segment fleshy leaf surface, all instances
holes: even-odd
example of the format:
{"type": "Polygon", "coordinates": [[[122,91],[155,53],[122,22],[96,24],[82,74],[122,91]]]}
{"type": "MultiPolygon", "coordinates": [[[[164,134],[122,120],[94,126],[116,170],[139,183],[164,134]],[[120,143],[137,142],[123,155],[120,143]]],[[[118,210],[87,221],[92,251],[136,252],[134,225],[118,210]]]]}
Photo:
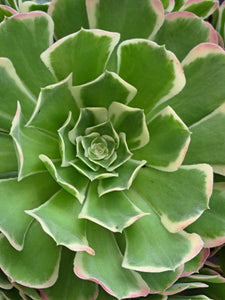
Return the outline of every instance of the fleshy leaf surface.
{"type": "Polygon", "coordinates": [[[175,1],[173,0],[163,0],[161,1],[165,10],[169,12],[173,10],[175,3],[175,1]]]}
{"type": "Polygon", "coordinates": [[[110,106],[108,111],[109,113],[109,117],[113,125],[114,129],[118,132],[124,132],[126,135],[126,139],[128,146],[130,150],[140,148],[147,144],[149,140],[149,134],[148,129],[146,125],[144,111],[140,109],[135,108],[131,108],[122,104],[117,102],[113,102],[110,106]]]}
{"type": "Polygon", "coordinates": [[[25,127],[25,120],[23,116],[19,102],[16,113],[12,123],[10,134],[13,138],[16,147],[16,151],[18,160],[18,172],[19,170],[18,179],[20,180],[25,177],[32,174],[45,170],[43,165],[39,158],[40,152],[50,156],[53,159],[58,159],[60,156],[58,146],[57,139],[48,134],[31,127],[25,127]]]}
{"type": "Polygon", "coordinates": [[[36,101],[34,98],[24,86],[22,82],[16,73],[15,69],[9,59],[2,57],[0,59],[0,87],[1,91],[0,112],[0,127],[2,130],[9,131],[10,129],[12,120],[15,113],[16,112],[17,102],[19,100],[21,101],[21,105],[24,112],[25,118],[28,118],[32,112],[35,106],[36,101]]]}
{"type": "Polygon", "coordinates": [[[224,156],[225,150],[225,144],[220,141],[225,141],[225,134],[224,130],[225,122],[225,103],[213,112],[198,122],[189,127],[192,134],[190,146],[184,160],[184,164],[204,163],[208,163],[212,165],[225,165],[225,160],[224,156]]]}
{"type": "MultiPolygon", "coordinates": [[[[203,246],[203,243],[200,237],[196,234],[192,234],[190,235],[183,231],[176,233],[171,233],[165,229],[165,228],[161,223],[159,217],[152,210],[150,215],[142,217],[129,227],[125,229],[126,241],[126,248],[123,261],[123,267],[143,272],[161,272],[173,270],[197,255],[203,246]],[[149,253],[149,255],[144,255],[143,253],[149,253]]],[[[138,194],[133,192],[132,188],[125,193],[132,198],[131,199],[135,197],[135,203],[140,209],[150,211],[150,208],[138,194]]]]}
{"type": "Polygon", "coordinates": [[[21,299],[21,294],[19,294],[18,290],[17,290],[15,288],[8,290],[4,290],[0,291],[0,299],[3,300],[21,300],[22,298],[21,299]],[[1,298],[2,297],[4,298],[1,298]]]}
{"type": "Polygon", "coordinates": [[[223,40],[224,42],[225,34],[225,25],[224,27],[225,23],[225,4],[224,2],[220,5],[218,13],[218,20],[216,20],[216,25],[215,25],[223,40]]]}
{"type": "Polygon", "coordinates": [[[143,273],[145,272],[140,273],[142,277],[148,285],[152,294],[153,293],[161,292],[164,290],[168,288],[178,279],[182,272],[183,268],[183,266],[180,266],[180,267],[176,269],[173,271],[168,271],[157,273],[143,273]]]}
{"type": "Polygon", "coordinates": [[[199,234],[202,238],[205,244],[205,247],[216,247],[222,245],[225,241],[225,218],[224,214],[225,210],[225,183],[215,183],[213,192],[212,196],[210,200],[210,209],[204,212],[202,216],[187,228],[188,232],[195,232],[199,234]]]}
{"type": "Polygon", "coordinates": [[[127,5],[127,0],[121,0],[120,2],[113,0],[87,0],[87,8],[89,23],[91,28],[101,28],[105,30],[113,31],[121,33],[121,40],[129,39],[134,38],[148,38],[156,32],[161,25],[164,17],[163,12],[163,7],[160,1],[156,0],[134,0],[127,5]]]}
{"type": "Polygon", "coordinates": [[[137,208],[127,196],[122,192],[112,192],[107,194],[100,197],[98,196],[97,187],[97,183],[93,182],[90,186],[88,191],[86,200],[82,209],[78,217],[88,219],[114,232],[122,232],[122,230],[130,225],[145,214],[144,212],[137,208]],[[117,214],[119,210],[120,214],[117,214]]]}
{"type": "Polygon", "coordinates": [[[54,300],[59,299],[65,299],[71,300],[69,299],[78,300],[83,299],[90,300],[94,300],[97,298],[98,290],[97,285],[90,281],[82,280],[75,275],[73,271],[73,267],[74,253],[70,251],[65,248],[62,249],[61,260],[59,270],[59,276],[56,282],[52,287],[45,289],[41,290],[42,299],[54,300]]]}
{"type": "Polygon", "coordinates": [[[103,196],[101,195],[114,191],[121,191],[127,189],[129,189],[132,184],[132,183],[140,169],[141,169],[143,165],[145,165],[146,161],[139,161],[131,159],[124,164],[115,170],[118,174],[118,176],[113,178],[106,178],[102,179],[99,183],[98,190],[99,196],[103,196]]]}
{"type": "Polygon", "coordinates": [[[85,0],[78,0],[74,1],[68,0],[53,0],[50,4],[48,11],[48,12],[51,16],[55,24],[54,32],[55,34],[56,39],[59,39],[80,29],[81,27],[86,28],[89,26],[88,21],[86,9],[85,0]]]}
{"type": "MultiPolygon", "coordinates": [[[[29,299],[36,300],[42,300],[42,299],[39,294],[38,290],[23,286],[17,283],[13,283],[14,287],[18,290],[20,295],[22,296],[20,297],[25,297],[21,299],[25,300],[31,300],[29,299]]],[[[14,300],[13,298],[12,300],[14,300]]]]}
{"type": "Polygon", "coordinates": [[[178,12],[168,13],[165,17],[164,23],[154,37],[154,41],[160,45],[165,45],[167,49],[172,51],[177,57],[181,61],[183,60],[190,50],[196,46],[201,43],[208,42],[217,43],[217,35],[215,31],[210,23],[205,22],[199,18],[195,14],[188,12],[180,11],[178,12]],[[187,36],[191,36],[191,38],[187,38],[187,36]]]}
{"type": "Polygon", "coordinates": [[[137,90],[133,86],[126,82],[114,72],[106,71],[96,79],[92,81],[82,85],[74,86],[71,89],[74,96],[80,108],[81,107],[90,107],[95,106],[100,107],[104,107],[108,108],[113,101],[117,101],[121,103],[128,104],[133,98],[136,94],[137,90]]]}
{"type": "Polygon", "coordinates": [[[54,195],[49,200],[39,207],[32,210],[26,210],[26,214],[27,213],[36,219],[41,225],[44,231],[52,237],[56,241],[57,245],[62,245],[74,251],[86,251],[90,254],[94,255],[94,250],[90,248],[86,239],[85,228],[85,220],[79,220],[78,217],[81,209],[81,205],[79,203],[76,198],[71,195],[63,190],[61,190],[54,195]]]}
{"type": "Polygon", "coordinates": [[[21,13],[26,13],[34,11],[42,11],[47,13],[49,7],[49,3],[48,1],[44,1],[47,3],[41,2],[41,4],[39,0],[37,0],[37,3],[32,1],[27,1],[20,3],[20,7],[19,9],[21,13]]]}
{"type": "Polygon", "coordinates": [[[59,40],[44,52],[42,53],[41,58],[48,67],[55,75],[58,80],[63,80],[71,73],[73,73],[73,85],[80,85],[93,80],[99,76],[104,72],[107,61],[112,51],[119,40],[119,33],[108,32],[96,29],[94,30],[89,30],[81,29],[81,30],[65,37],[59,40]],[[61,64],[62,60],[64,64],[61,64]]]}
{"type": "Polygon", "coordinates": [[[9,173],[17,171],[17,160],[13,143],[11,136],[8,136],[10,135],[4,133],[0,133],[0,146],[1,144],[0,151],[0,177],[4,177],[4,173],[7,173],[5,174],[6,176],[8,172],[9,173]]]}
{"type": "Polygon", "coordinates": [[[55,243],[42,229],[38,222],[34,221],[31,225],[26,236],[23,250],[19,251],[15,250],[8,242],[6,238],[2,235],[0,237],[0,245],[1,249],[0,258],[0,262],[3,272],[12,278],[17,282],[29,287],[40,288],[48,287],[54,284],[57,278],[60,256],[60,247],[57,247],[55,243]]]}
{"type": "Polygon", "coordinates": [[[64,81],[56,83],[58,84],[51,85],[41,89],[36,107],[27,125],[38,128],[56,135],[58,129],[62,126],[66,119],[70,110],[74,118],[77,119],[79,115],[79,111],[76,103],[74,98],[71,93],[70,88],[72,84],[72,76],[67,77],[64,81]]]}
{"type": "Polygon", "coordinates": [[[144,147],[135,151],[134,156],[135,159],[139,159],[144,156],[148,165],[161,170],[166,171],[174,171],[178,169],[182,163],[188,148],[190,141],[190,132],[187,127],[173,110],[172,108],[168,106],[148,121],[148,129],[150,136],[150,142],[144,147]]]}
{"type": "Polygon", "coordinates": [[[100,124],[105,122],[108,120],[107,111],[105,108],[101,107],[89,107],[87,108],[81,108],[80,111],[80,115],[74,127],[69,133],[69,138],[71,142],[71,143],[76,144],[76,138],[83,135],[87,134],[86,132],[86,128],[100,124]]]}
{"type": "Polygon", "coordinates": [[[173,53],[166,50],[164,46],[160,46],[151,41],[140,39],[133,39],[121,43],[118,49],[118,73],[122,78],[137,88],[138,92],[134,98],[130,103],[130,106],[134,107],[138,107],[145,110],[145,113],[150,112],[152,108],[164,102],[181,91],[185,84],[185,79],[181,65],[173,53]],[[134,60],[136,64],[132,64],[134,60]]]}
{"type": "Polygon", "coordinates": [[[203,211],[208,208],[209,198],[212,192],[213,174],[212,169],[209,165],[203,164],[198,165],[184,166],[174,172],[164,172],[148,167],[142,169],[139,173],[132,187],[133,187],[157,213],[160,216],[162,224],[171,232],[176,232],[181,230],[199,218],[203,211]],[[192,193],[189,192],[191,188],[192,193]]]}
{"type": "Polygon", "coordinates": [[[219,2],[214,0],[187,0],[181,8],[181,10],[183,10],[191,12],[198,16],[198,17],[205,18],[209,17],[218,7],[219,6],[219,2]]]}
{"type": "Polygon", "coordinates": [[[32,209],[46,201],[58,190],[58,185],[52,179],[47,172],[30,176],[18,182],[16,178],[6,179],[0,180],[0,203],[1,207],[0,214],[0,229],[8,239],[12,245],[14,247],[18,250],[22,249],[25,236],[27,230],[32,220],[32,218],[24,213],[24,210],[28,209],[32,209]]]}
{"type": "Polygon", "coordinates": [[[184,268],[181,277],[183,277],[193,274],[191,273],[195,273],[199,272],[199,269],[201,269],[209,255],[210,255],[210,251],[208,248],[204,248],[198,255],[191,260],[184,264],[184,268]]]}
{"type": "Polygon", "coordinates": [[[211,269],[205,267],[201,269],[200,274],[194,274],[188,277],[189,278],[194,281],[202,281],[208,283],[208,282],[215,283],[225,283],[225,278],[219,273],[211,269]]]}
{"type": "Polygon", "coordinates": [[[83,252],[76,253],[74,264],[74,270],[76,275],[82,279],[88,279],[98,283],[110,294],[119,299],[142,296],[146,296],[149,292],[149,288],[139,274],[131,270],[127,270],[121,267],[122,260],[122,256],[112,233],[96,224],[88,222],[87,230],[88,234],[87,236],[91,247],[95,248],[95,255],[91,256],[83,252]],[[102,261],[107,261],[107,264],[102,265],[102,261]],[[96,230],[99,234],[96,235],[96,230]]]}
{"type": "Polygon", "coordinates": [[[7,276],[0,270],[0,288],[5,289],[11,289],[12,287],[12,285],[9,280],[7,276]]]}
{"type": "Polygon", "coordinates": [[[93,181],[97,179],[105,179],[114,177],[118,177],[118,173],[113,171],[109,172],[105,170],[102,168],[100,168],[97,170],[96,171],[92,170],[80,160],[78,160],[73,163],[72,161],[70,164],[72,166],[77,170],[83,175],[87,177],[89,180],[93,181]]]}
{"type": "Polygon", "coordinates": [[[64,189],[75,197],[82,203],[85,197],[86,187],[87,189],[88,182],[87,178],[83,176],[75,169],[71,166],[67,167],[62,167],[60,166],[60,162],[53,163],[53,161],[48,157],[44,155],[40,155],[40,160],[42,161],[46,168],[57,183],[64,188],[64,189]]]}
{"type": "Polygon", "coordinates": [[[61,166],[63,167],[68,166],[70,162],[75,160],[76,153],[74,144],[72,144],[68,137],[69,131],[71,131],[74,127],[75,123],[73,119],[71,111],[70,111],[68,115],[68,117],[63,125],[58,129],[59,141],[59,149],[62,160],[61,166]]]}
{"type": "Polygon", "coordinates": [[[9,58],[13,64],[20,79],[35,96],[38,95],[41,87],[54,83],[55,79],[43,63],[40,58],[41,53],[53,42],[53,23],[50,17],[43,12],[34,12],[22,14],[16,14],[2,22],[0,28],[0,42],[1,46],[0,51],[0,56],[9,58]]]}
{"type": "Polygon", "coordinates": [[[164,292],[165,295],[173,295],[179,293],[188,289],[195,289],[204,288],[208,287],[208,285],[200,282],[182,283],[178,283],[180,282],[177,283],[173,285],[164,292]]]}
{"type": "Polygon", "coordinates": [[[18,12],[9,6],[0,4],[0,22],[2,22],[3,21],[5,17],[9,17],[17,13],[18,12]]]}
{"type": "Polygon", "coordinates": [[[167,102],[169,103],[186,125],[190,126],[209,114],[221,105],[223,104],[225,97],[224,82],[223,78],[225,77],[225,51],[220,47],[211,43],[202,43],[189,52],[189,53],[185,58],[182,63],[186,79],[186,84],[183,90],[176,96],[167,102]]]}

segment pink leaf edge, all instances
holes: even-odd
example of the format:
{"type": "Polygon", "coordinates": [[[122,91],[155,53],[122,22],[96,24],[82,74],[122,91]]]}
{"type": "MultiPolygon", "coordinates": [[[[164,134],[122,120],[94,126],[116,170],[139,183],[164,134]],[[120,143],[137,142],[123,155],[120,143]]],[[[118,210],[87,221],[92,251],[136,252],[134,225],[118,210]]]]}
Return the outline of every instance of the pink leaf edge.
{"type": "Polygon", "coordinates": [[[14,14],[17,14],[18,12],[12,8],[6,5],[0,5],[0,7],[4,9],[9,11],[14,14]]]}
{"type": "MultiPolygon", "coordinates": [[[[117,297],[114,293],[113,291],[112,291],[105,285],[99,280],[95,278],[91,277],[86,277],[86,276],[82,271],[81,269],[76,266],[74,266],[74,273],[80,278],[84,280],[89,280],[95,282],[101,286],[107,293],[115,297],[117,297]]],[[[145,285],[142,289],[136,292],[131,292],[130,294],[125,297],[123,297],[123,299],[128,298],[144,297],[148,295],[150,291],[150,289],[146,286],[145,285]]]]}
{"type": "Polygon", "coordinates": [[[192,272],[183,272],[180,277],[185,277],[190,275],[195,272],[198,272],[201,267],[202,269],[202,267],[209,256],[210,254],[210,249],[208,248],[204,248],[202,254],[202,258],[200,263],[196,270],[192,272]]]}

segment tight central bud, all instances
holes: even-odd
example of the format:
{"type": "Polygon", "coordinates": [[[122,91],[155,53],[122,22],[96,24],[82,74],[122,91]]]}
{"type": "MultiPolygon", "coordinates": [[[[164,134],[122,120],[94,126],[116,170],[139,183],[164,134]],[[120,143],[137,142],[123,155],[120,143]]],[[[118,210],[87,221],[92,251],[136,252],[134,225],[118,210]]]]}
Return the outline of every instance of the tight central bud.
{"type": "Polygon", "coordinates": [[[108,155],[108,150],[107,143],[103,137],[96,137],[92,142],[90,147],[88,149],[88,156],[92,159],[96,160],[100,160],[106,158],[108,155]]]}

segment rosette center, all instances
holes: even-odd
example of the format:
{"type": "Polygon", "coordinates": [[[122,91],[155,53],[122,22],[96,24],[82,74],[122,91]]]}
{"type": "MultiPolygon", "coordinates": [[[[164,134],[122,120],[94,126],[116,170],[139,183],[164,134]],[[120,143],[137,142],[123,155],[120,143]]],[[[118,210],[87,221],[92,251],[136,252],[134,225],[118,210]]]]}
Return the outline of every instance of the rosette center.
{"type": "Polygon", "coordinates": [[[107,146],[107,142],[103,136],[99,136],[95,138],[94,138],[92,142],[91,143],[90,147],[88,149],[88,156],[92,159],[96,160],[107,159],[109,151],[107,146]]]}

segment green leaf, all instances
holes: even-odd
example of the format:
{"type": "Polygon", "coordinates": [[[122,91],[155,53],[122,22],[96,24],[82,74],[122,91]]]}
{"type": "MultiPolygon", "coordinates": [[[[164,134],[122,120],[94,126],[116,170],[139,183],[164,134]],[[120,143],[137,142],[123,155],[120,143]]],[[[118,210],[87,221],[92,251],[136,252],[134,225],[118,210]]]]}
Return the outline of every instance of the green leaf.
{"type": "Polygon", "coordinates": [[[88,158],[86,154],[82,144],[82,137],[77,137],[76,142],[76,156],[89,168],[93,171],[97,171],[99,168],[99,166],[97,165],[88,158]]]}
{"type": "Polygon", "coordinates": [[[159,218],[141,196],[132,189],[124,193],[132,200],[133,198],[134,203],[142,210],[150,213],[150,215],[142,217],[129,227],[125,229],[126,241],[126,248],[123,261],[123,267],[143,272],[161,272],[173,270],[196,256],[203,247],[203,242],[197,234],[188,234],[182,230],[178,233],[171,233],[162,225],[159,218]]]}
{"type": "Polygon", "coordinates": [[[110,137],[112,137],[115,142],[116,145],[118,145],[119,141],[119,137],[112,124],[110,121],[106,121],[106,122],[93,126],[87,127],[85,131],[85,134],[88,135],[92,133],[97,133],[101,136],[106,135],[110,137]]]}
{"type": "Polygon", "coordinates": [[[173,53],[166,50],[164,46],[160,46],[151,41],[139,39],[135,39],[133,40],[129,40],[121,43],[118,49],[118,73],[122,78],[138,89],[137,94],[130,103],[131,106],[140,108],[145,110],[145,114],[152,110],[152,108],[166,101],[181,91],[185,83],[185,79],[181,65],[173,53]]]}
{"type": "Polygon", "coordinates": [[[20,11],[21,13],[25,13],[35,11],[43,11],[47,13],[49,7],[49,3],[44,4],[36,3],[32,1],[28,1],[30,0],[27,1],[20,4],[20,11]]]}
{"type": "Polygon", "coordinates": [[[0,177],[4,176],[4,174],[1,174],[2,173],[9,173],[17,171],[17,160],[13,143],[12,138],[7,134],[0,132],[0,145],[1,145],[0,149],[0,177]]]}
{"type": "Polygon", "coordinates": [[[109,172],[103,169],[104,168],[99,168],[98,170],[94,171],[91,169],[85,164],[80,160],[76,160],[78,161],[72,162],[69,164],[74,167],[77,170],[83,175],[87,177],[89,180],[93,181],[96,179],[103,179],[115,177],[118,177],[118,173],[117,173],[113,171],[109,172]]]}
{"type": "Polygon", "coordinates": [[[195,123],[212,112],[221,105],[223,104],[225,97],[224,81],[223,79],[225,75],[225,53],[223,49],[216,45],[211,43],[202,43],[191,50],[182,63],[184,69],[186,80],[186,84],[183,90],[176,96],[168,102],[184,122],[189,126],[195,123]]]}
{"type": "Polygon", "coordinates": [[[127,104],[131,101],[136,94],[137,90],[131,85],[125,81],[114,72],[106,71],[96,79],[92,81],[82,85],[75,86],[71,88],[73,94],[77,102],[80,107],[91,107],[95,106],[108,108],[113,101],[117,101],[122,103],[127,104]]]}
{"type": "Polygon", "coordinates": [[[149,296],[145,297],[145,300],[167,300],[168,298],[168,297],[164,295],[154,294],[150,294],[149,296]]]}
{"type": "Polygon", "coordinates": [[[0,60],[0,88],[1,92],[0,111],[0,127],[2,130],[9,131],[11,126],[12,120],[16,110],[17,102],[19,100],[21,101],[21,105],[24,112],[25,117],[28,118],[32,112],[35,106],[36,101],[26,88],[24,86],[22,82],[19,78],[11,62],[6,58],[2,57],[0,60]]]}
{"type": "Polygon", "coordinates": [[[163,21],[163,9],[162,5],[159,1],[149,0],[134,0],[128,4],[126,0],[121,0],[120,2],[113,0],[96,0],[92,1],[87,1],[87,7],[89,22],[91,28],[100,28],[106,30],[118,32],[121,34],[121,41],[128,39],[135,38],[148,38],[156,32],[161,25],[163,21]]]}
{"type": "Polygon", "coordinates": [[[9,17],[17,13],[17,11],[16,11],[12,8],[8,6],[4,5],[0,5],[0,22],[2,22],[3,21],[5,17],[9,17]]]}
{"type": "Polygon", "coordinates": [[[0,180],[0,195],[1,193],[0,202],[1,209],[0,212],[0,225],[1,231],[8,239],[12,246],[18,250],[22,249],[26,232],[32,220],[32,218],[24,213],[24,209],[32,209],[46,201],[58,190],[58,185],[51,178],[47,172],[30,176],[18,182],[16,178],[0,180]]]}
{"type": "Polygon", "coordinates": [[[168,106],[161,111],[151,119],[148,123],[148,130],[151,138],[149,143],[144,147],[135,151],[134,156],[135,159],[139,159],[144,158],[147,160],[149,166],[165,171],[175,171],[179,168],[182,163],[188,148],[190,141],[190,132],[186,125],[182,121],[172,109],[172,108],[168,106]]]}
{"type": "Polygon", "coordinates": [[[0,52],[0,56],[9,58],[13,64],[20,79],[31,92],[36,96],[38,95],[41,87],[54,83],[56,81],[40,59],[40,54],[52,43],[53,27],[53,23],[50,17],[43,12],[32,12],[27,14],[17,14],[7,19],[1,24],[0,31],[0,41],[1,47],[0,52]]]}
{"type": "Polygon", "coordinates": [[[83,252],[77,253],[75,258],[74,267],[75,274],[82,279],[86,279],[94,281],[98,283],[110,294],[119,299],[123,298],[138,297],[145,296],[149,293],[149,289],[139,274],[133,271],[124,269],[121,266],[122,260],[122,256],[112,233],[109,231],[89,221],[87,225],[88,239],[90,244],[95,250],[95,255],[91,256],[83,252]]]}
{"type": "Polygon", "coordinates": [[[92,282],[86,280],[82,280],[75,275],[73,271],[73,267],[74,253],[70,251],[63,247],[62,251],[61,260],[59,270],[59,276],[56,282],[52,287],[45,289],[41,290],[42,299],[54,300],[58,299],[69,300],[79,300],[83,299],[92,300],[96,299],[98,292],[98,288],[96,284],[92,282]]]}
{"type": "Polygon", "coordinates": [[[17,111],[13,120],[11,129],[10,134],[13,138],[16,147],[19,167],[17,168],[19,169],[18,180],[20,180],[29,175],[45,170],[45,169],[39,158],[40,152],[50,156],[53,159],[57,159],[60,157],[59,153],[57,140],[51,136],[37,129],[30,127],[25,127],[25,120],[22,114],[19,101],[17,111]]]}
{"type": "Polygon", "coordinates": [[[200,1],[192,0],[187,0],[181,8],[181,10],[183,10],[191,12],[198,16],[198,17],[205,18],[209,17],[216,9],[219,5],[218,1],[210,0],[198,0],[200,1]]]}
{"type": "Polygon", "coordinates": [[[165,291],[164,294],[167,295],[173,295],[179,293],[188,289],[194,289],[205,288],[209,286],[203,283],[196,282],[192,282],[190,283],[177,283],[172,286],[165,291]]]}
{"type": "MultiPolygon", "coordinates": [[[[13,284],[15,287],[19,292],[21,296],[21,297],[25,297],[22,299],[27,300],[31,300],[29,299],[36,300],[42,300],[42,299],[39,295],[39,294],[38,290],[23,286],[17,283],[13,283],[13,284]]],[[[12,300],[14,300],[13,298],[12,300]]]]}
{"type": "Polygon", "coordinates": [[[209,255],[210,255],[210,251],[208,248],[204,248],[200,253],[191,260],[184,264],[184,269],[182,275],[182,277],[185,277],[192,274],[192,273],[196,273],[200,271],[198,270],[201,269],[209,255]]]}
{"type": "Polygon", "coordinates": [[[199,234],[202,238],[205,244],[205,247],[216,247],[222,245],[225,241],[225,215],[224,217],[225,211],[225,183],[215,183],[213,192],[212,196],[210,200],[210,209],[204,212],[202,216],[196,221],[186,229],[190,232],[195,232],[199,234]]]}
{"type": "MultiPolygon", "coordinates": [[[[115,149],[116,144],[113,138],[107,135],[102,135],[102,136],[98,133],[97,132],[93,132],[83,137],[78,137],[77,140],[77,147],[80,143],[80,149],[77,149],[77,157],[80,157],[90,168],[94,170],[98,170],[99,166],[107,169],[108,171],[108,166],[110,165],[116,160],[117,156],[115,149]]],[[[121,144],[125,141],[121,139],[120,139],[121,144]]],[[[125,147],[128,145],[124,145],[125,147]]],[[[130,157],[130,152],[129,155],[130,157]]]]}
{"type": "Polygon", "coordinates": [[[72,83],[72,76],[67,76],[69,77],[64,80],[53,85],[51,85],[41,89],[39,96],[38,101],[33,114],[27,124],[32,127],[36,127],[53,134],[57,135],[57,130],[62,126],[66,119],[70,110],[74,118],[77,119],[79,115],[79,110],[70,90],[72,83]]]}
{"type": "Polygon", "coordinates": [[[82,135],[86,135],[86,128],[100,124],[107,121],[108,120],[107,111],[105,108],[99,107],[89,107],[87,108],[81,108],[80,111],[80,115],[78,120],[74,127],[69,133],[69,138],[71,142],[71,143],[76,144],[76,138],[82,135]]]}
{"type": "Polygon", "coordinates": [[[185,2],[187,0],[175,0],[174,3],[175,1],[175,5],[173,10],[174,12],[179,10],[185,2]]]}
{"type": "Polygon", "coordinates": [[[15,250],[8,242],[4,236],[0,236],[0,262],[2,270],[15,281],[23,285],[36,288],[41,288],[48,287],[54,284],[57,278],[60,256],[60,248],[56,246],[54,241],[46,234],[42,230],[38,222],[33,222],[28,230],[23,250],[19,251],[15,250]]]}
{"type": "Polygon", "coordinates": [[[12,287],[12,285],[9,280],[7,276],[0,270],[0,288],[5,289],[11,289],[12,287]]]}
{"type": "Polygon", "coordinates": [[[94,250],[90,248],[86,239],[85,226],[85,220],[79,220],[78,217],[81,209],[81,205],[74,197],[63,190],[61,190],[51,197],[51,199],[39,207],[31,210],[26,210],[25,212],[35,218],[41,225],[44,231],[53,238],[58,245],[62,245],[74,251],[86,251],[90,254],[94,255],[94,250]]]}
{"type": "Polygon", "coordinates": [[[218,13],[218,18],[216,26],[217,30],[220,34],[223,40],[224,40],[225,36],[225,25],[224,27],[225,21],[225,4],[223,3],[222,3],[219,8],[218,13]]]}
{"type": "Polygon", "coordinates": [[[17,0],[3,0],[3,3],[5,3],[9,4],[9,6],[16,10],[18,10],[17,0]]]}
{"type": "Polygon", "coordinates": [[[110,178],[105,178],[101,180],[100,180],[98,188],[99,197],[107,193],[109,193],[113,191],[121,191],[127,189],[129,189],[139,170],[145,165],[146,161],[143,160],[141,161],[130,159],[114,171],[118,172],[118,177],[110,178]]]}
{"type": "MultiPolygon", "coordinates": [[[[176,296],[176,294],[173,298],[173,296],[170,296],[166,299],[171,300],[186,300],[184,299],[190,300],[190,296],[178,296],[180,295],[176,296]]],[[[191,300],[214,300],[210,298],[209,298],[205,295],[198,295],[196,296],[191,296],[191,300]]],[[[208,288],[207,289],[208,291],[208,288]]]]}
{"type": "Polygon", "coordinates": [[[77,31],[82,27],[84,28],[88,28],[88,21],[86,9],[85,0],[78,0],[74,1],[68,0],[54,0],[56,1],[51,1],[50,6],[48,12],[51,16],[55,24],[55,30],[54,28],[55,36],[57,39],[61,38],[67,35],[77,31]]]}
{"type": "Polygon", "coordinates": [[[115,297],[114,297],[106,292],[99,284],[98,286],[98,292],[99,290],[98,294],[98,298],[97,299],[111,300],[115,300],[115,297]]]}
{"type": "Polygon", "coordinates": [[[128,160],[131,158],[132,154],[129,150],[128,147],[126,140],[126,136],[124,132],[120,132],[119,135],[119,145],[117,149],[116,150],[116,158],[110,165],[107,169],[108,171],[112,171],[115,170],[123,164],[128,160]]]}
{"type": "Polygon", "coordinates": [[[59,141],[59,149],[62,160],[61,166],[64,167],[71,165],[68,163],[75,160],[76,153],[74,144],[71,143],[68,136],[70,129],[71,131],[73,127],[74,128],[75,123],[74,122],[71,111],[70,111],[67,119],[60,129],[58,129],[59,141]]]}
{"type": "Polygon", "coordinates": [[[214,165],[225,165],[225,160],[224,156],[225,150],[225,145],[221,141],[225,141],[225,134],[224,130],[225,122],[225,104],[224,104],[218,108],[210,114],[198,122],[194,124],[189,128],[192,133],[191,138],[191,142],[184,160],[184,164],[204,163],[208,163],[214,165]]]}
{"type": "Polygon", "coordinates": [[[131,150],[140,148],[147,144],[149,140],[149,136],[148,129],[146,125],[144,111],[140,109],[135,108],[131,108],[122,104],[117,102],[113,102],[110,106],[108,112],[109,110],[109,117],[113,125],[114,129],[118,132],[124,132],[126,135],[126,139],[129,149],[131,150]]]}
{"type": "Polygon", "coordinates": [[[87,30],[81,29],[81,30],[59,40],[48,49],[42,53],[41,57],[44,62],[57,78],[59,80],[64,80],[72,71],[73,75],[73,85],[80,85],[93,80],[99,76],[104,72],[107,61],[110,56],[112,51],[119,40],[119,36],[118,33],[107,32],[100,30],[87,30]],[[61,64],[62,60],[64,64],[61,64]]]}
{"type": "Polygon", "coordinates": [[[148,285],[150,289],[151,293],[157,293],[161,292],[166,289],[170,287],[180,276],[182,272],[183,268],[183,266],[182,266],[172,271],[168,271],[157,273],[143,273],[145,272],[140,273],[142,277],[148,285]]]}
{"type": "Polygon", "coordinates": [[[1,295],[0,293],[0,299],[3,300],[1,299],[6,300],[17,300],[26,299],[24,298],[20,298],[22,297],[20,293],[19,295],[18,289],[17,291],[14,287],[13,289],[9,290],[0,291],[1,295]],[[4,298],[1,298],[1,296],[4,296],[4,298]]]}
{"type": "Polygon", "coordinates": [[[88,184],[88,182],[87,178],[83,176],[75,169],[71,166],[67,167],[61,167],[59,162],[53,163],[53,162],[50,158],[45,155],[40,155],[39,157],[42,162],[56,182],[61,186],[68,192],[78,199],[81,203],[84,201],[86,189],[88,184]]]}
{"type": "Polygon", "coordinates": [[[90,186],[88,191],[86,200],[82,209],[79,215],[79,219],[80,218],[88,219],[114,232],[122,232],[123,228],[130,226],[134,222],[141,217],[146,214],[135,206],[133,202],[122,192],[112,192],[103,196],[99,197],[97,190],[97,183],[93,182],[90,186]],[[118,215],[118,211],[120,212],[118,215]]]}
{"type": "Polygon", "coordinates": [[[171,232],[176,232],[181,230],[199,218],[203,211],[208,208],[209,198],[211,194],[213,179],[213,175],[211,167],[205,164],[200,165],[183,166],[175,172],[164,172],[148,167],[142,169],[139,173],[134,183],[133,187],[157,213],[160,217],[162,224],[171,232]]]}
{"type": "Polygon", "coordinates": [[[225,278],[220,274],[215,271],[208,268],[202,268],[200,272],[202,273],[198,274],[194,274],[188,277],[189,278],[193,281],[201,281],[208,283],[208,282],[215,283],[225,283],[225,278]]]}
{"type": "Polygon", "coordinates": [[[190,50],[196,46],[201,43],[207,42],[218,43],[217,35],[216,32],[210,24],[197,17],[198,16],[188,12],[180,11],[178,12],[168,13],[165,17],[165,21],[159,30],[154,37],[154,41],[160,45],[165,45],[167,49],[172,51],[176,55],[179,60],[183,60],[190,50]],[[192,38],[186,38],[191,37],[192,38]]]}

